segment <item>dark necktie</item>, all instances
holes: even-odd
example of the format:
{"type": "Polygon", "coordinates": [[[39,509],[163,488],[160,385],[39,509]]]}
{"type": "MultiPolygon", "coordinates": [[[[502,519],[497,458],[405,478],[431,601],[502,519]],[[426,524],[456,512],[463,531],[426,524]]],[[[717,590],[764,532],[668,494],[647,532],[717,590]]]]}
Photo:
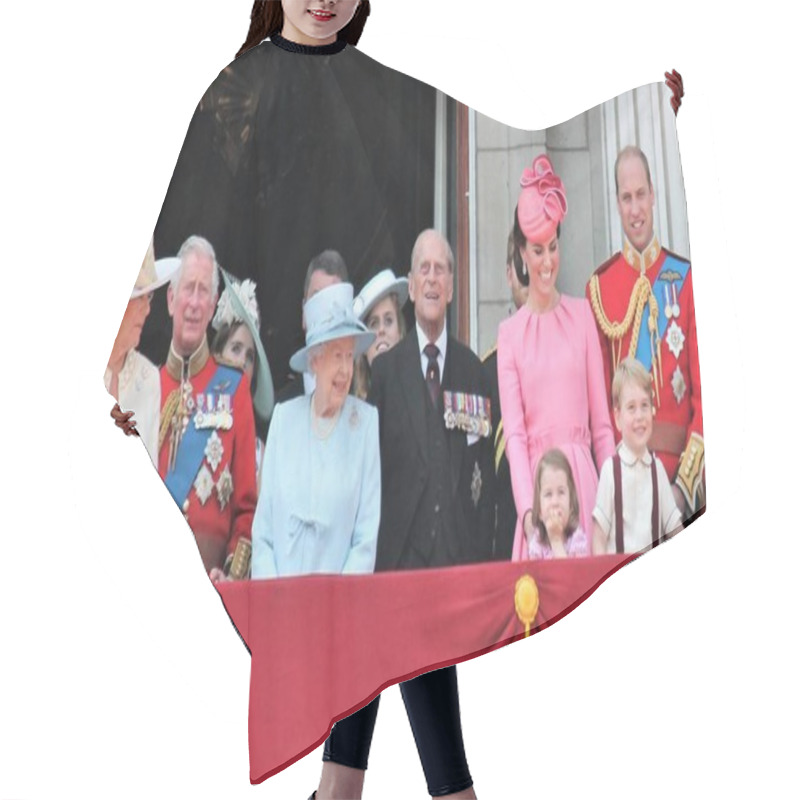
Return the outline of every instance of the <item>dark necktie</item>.
{"type": "Polygon", "coordinates": [[[441,387],[440,382],[440,376],[438,360],[439,348],[434,344],[428,342],[423,351],[428,360],[425,376],[428,389],[434,408],[438,408],[441,387]]]}

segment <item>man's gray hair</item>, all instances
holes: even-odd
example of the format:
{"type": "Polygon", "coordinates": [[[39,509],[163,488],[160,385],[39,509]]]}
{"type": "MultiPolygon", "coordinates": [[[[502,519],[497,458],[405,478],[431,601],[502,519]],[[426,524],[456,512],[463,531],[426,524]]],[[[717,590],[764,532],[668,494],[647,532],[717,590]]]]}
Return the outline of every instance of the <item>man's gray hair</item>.
{"type": "Polygon", "coordinates": [[[454,255],[450,244],[446,237],[438,231],[431,228],[422,231],[418,236],[414,244],[411,255],[411,271],[415,268],[418,259],[419,251],[422,242],[424,238],[431,234],[435,234],[444,244],[446,249],[447,264],[451,273],[454,273],[454,255]]]}
{"type": "Polygon", "coordinates": [[[173,292],[176,292],[182,275],[185,258],[192,253],[205,257],[211,260],[213,266],[212,273],[212,293],[217,297],[219,293],[219,265],[216,259],[215,250],[209,241],[203,237],[196,235],[192,235],[182,244],[177,255],[181,262],[180,267],[176,271],[171,278],[170,283],[173,292]]]}

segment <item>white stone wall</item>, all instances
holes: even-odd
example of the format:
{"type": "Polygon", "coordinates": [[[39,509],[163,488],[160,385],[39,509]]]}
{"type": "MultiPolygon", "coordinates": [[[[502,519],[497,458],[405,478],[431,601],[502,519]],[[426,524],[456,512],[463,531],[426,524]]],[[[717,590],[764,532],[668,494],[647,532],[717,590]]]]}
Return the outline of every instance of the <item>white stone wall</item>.
{"type": "Polygon", "coordinates": [[[474,345],[480,356],[494,345],[498,323],[513,310],[505,275],[506,242],[518,196],[520,175],[537,154],[547,153],[565,184],[569,212],[562,226],[560,291],[580,296],[592,271],[621,247],[622,235],[616,204],[613,169],[617,151],[628,144],[638,144],[649,159],[656,197],[655,228],[663,245],[689,258],[688,226],[674,115],[669,104],[669,92],[663,84],[653,84],[632,91],[544,131],[520,131],[475,112],[474,138],[475,190],[470,201],[475,202],[475,253],[477,281],[477,332],[473,334],[474,345]]]}

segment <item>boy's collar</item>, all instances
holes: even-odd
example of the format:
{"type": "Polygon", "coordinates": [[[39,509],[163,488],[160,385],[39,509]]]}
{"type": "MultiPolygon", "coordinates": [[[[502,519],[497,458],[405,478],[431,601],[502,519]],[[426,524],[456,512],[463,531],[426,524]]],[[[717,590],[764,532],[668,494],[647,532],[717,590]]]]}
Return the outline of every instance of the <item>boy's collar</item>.
{"type": "Polygon", "coordinates": [[[622,462],[629,466],[634,466],[637,461],[641,461],[644,465],[649,467],[653,458],[649,450],[645,450],[644,454],[640,457],[637,457],[635,453],[623,442],[621,442],[618,451],[622,462]]]}

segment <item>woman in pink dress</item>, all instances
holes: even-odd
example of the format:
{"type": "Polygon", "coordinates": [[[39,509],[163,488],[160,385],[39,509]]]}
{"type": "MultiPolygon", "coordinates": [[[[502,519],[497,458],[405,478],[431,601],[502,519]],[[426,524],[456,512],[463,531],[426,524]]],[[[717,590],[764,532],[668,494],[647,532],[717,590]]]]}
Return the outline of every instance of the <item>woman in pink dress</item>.
{"type": "Polygon", "coordinates": [[[614,441],[605,392],[602,358],[595,321],[587,299],[561,295],[556,286],[560,262],[559,244],[560,224],[568,210],[564,187],[547,156],[538,156],[519,180],[522,187],[515,216],[514,233],[516,246],[515,266],[520,282],[529,287],[528,302],[499,326],[497,347],[500,402],[513,491],[518,517],[512,554],[512,560],[528,559],[528,540],[534,535],[533,504],[533,478],[540,457],[551,448],[558,448],[566,455],[572,470],[578,494],[581,528],[590,531],[600,466],[614,451],[614,441]]]}

